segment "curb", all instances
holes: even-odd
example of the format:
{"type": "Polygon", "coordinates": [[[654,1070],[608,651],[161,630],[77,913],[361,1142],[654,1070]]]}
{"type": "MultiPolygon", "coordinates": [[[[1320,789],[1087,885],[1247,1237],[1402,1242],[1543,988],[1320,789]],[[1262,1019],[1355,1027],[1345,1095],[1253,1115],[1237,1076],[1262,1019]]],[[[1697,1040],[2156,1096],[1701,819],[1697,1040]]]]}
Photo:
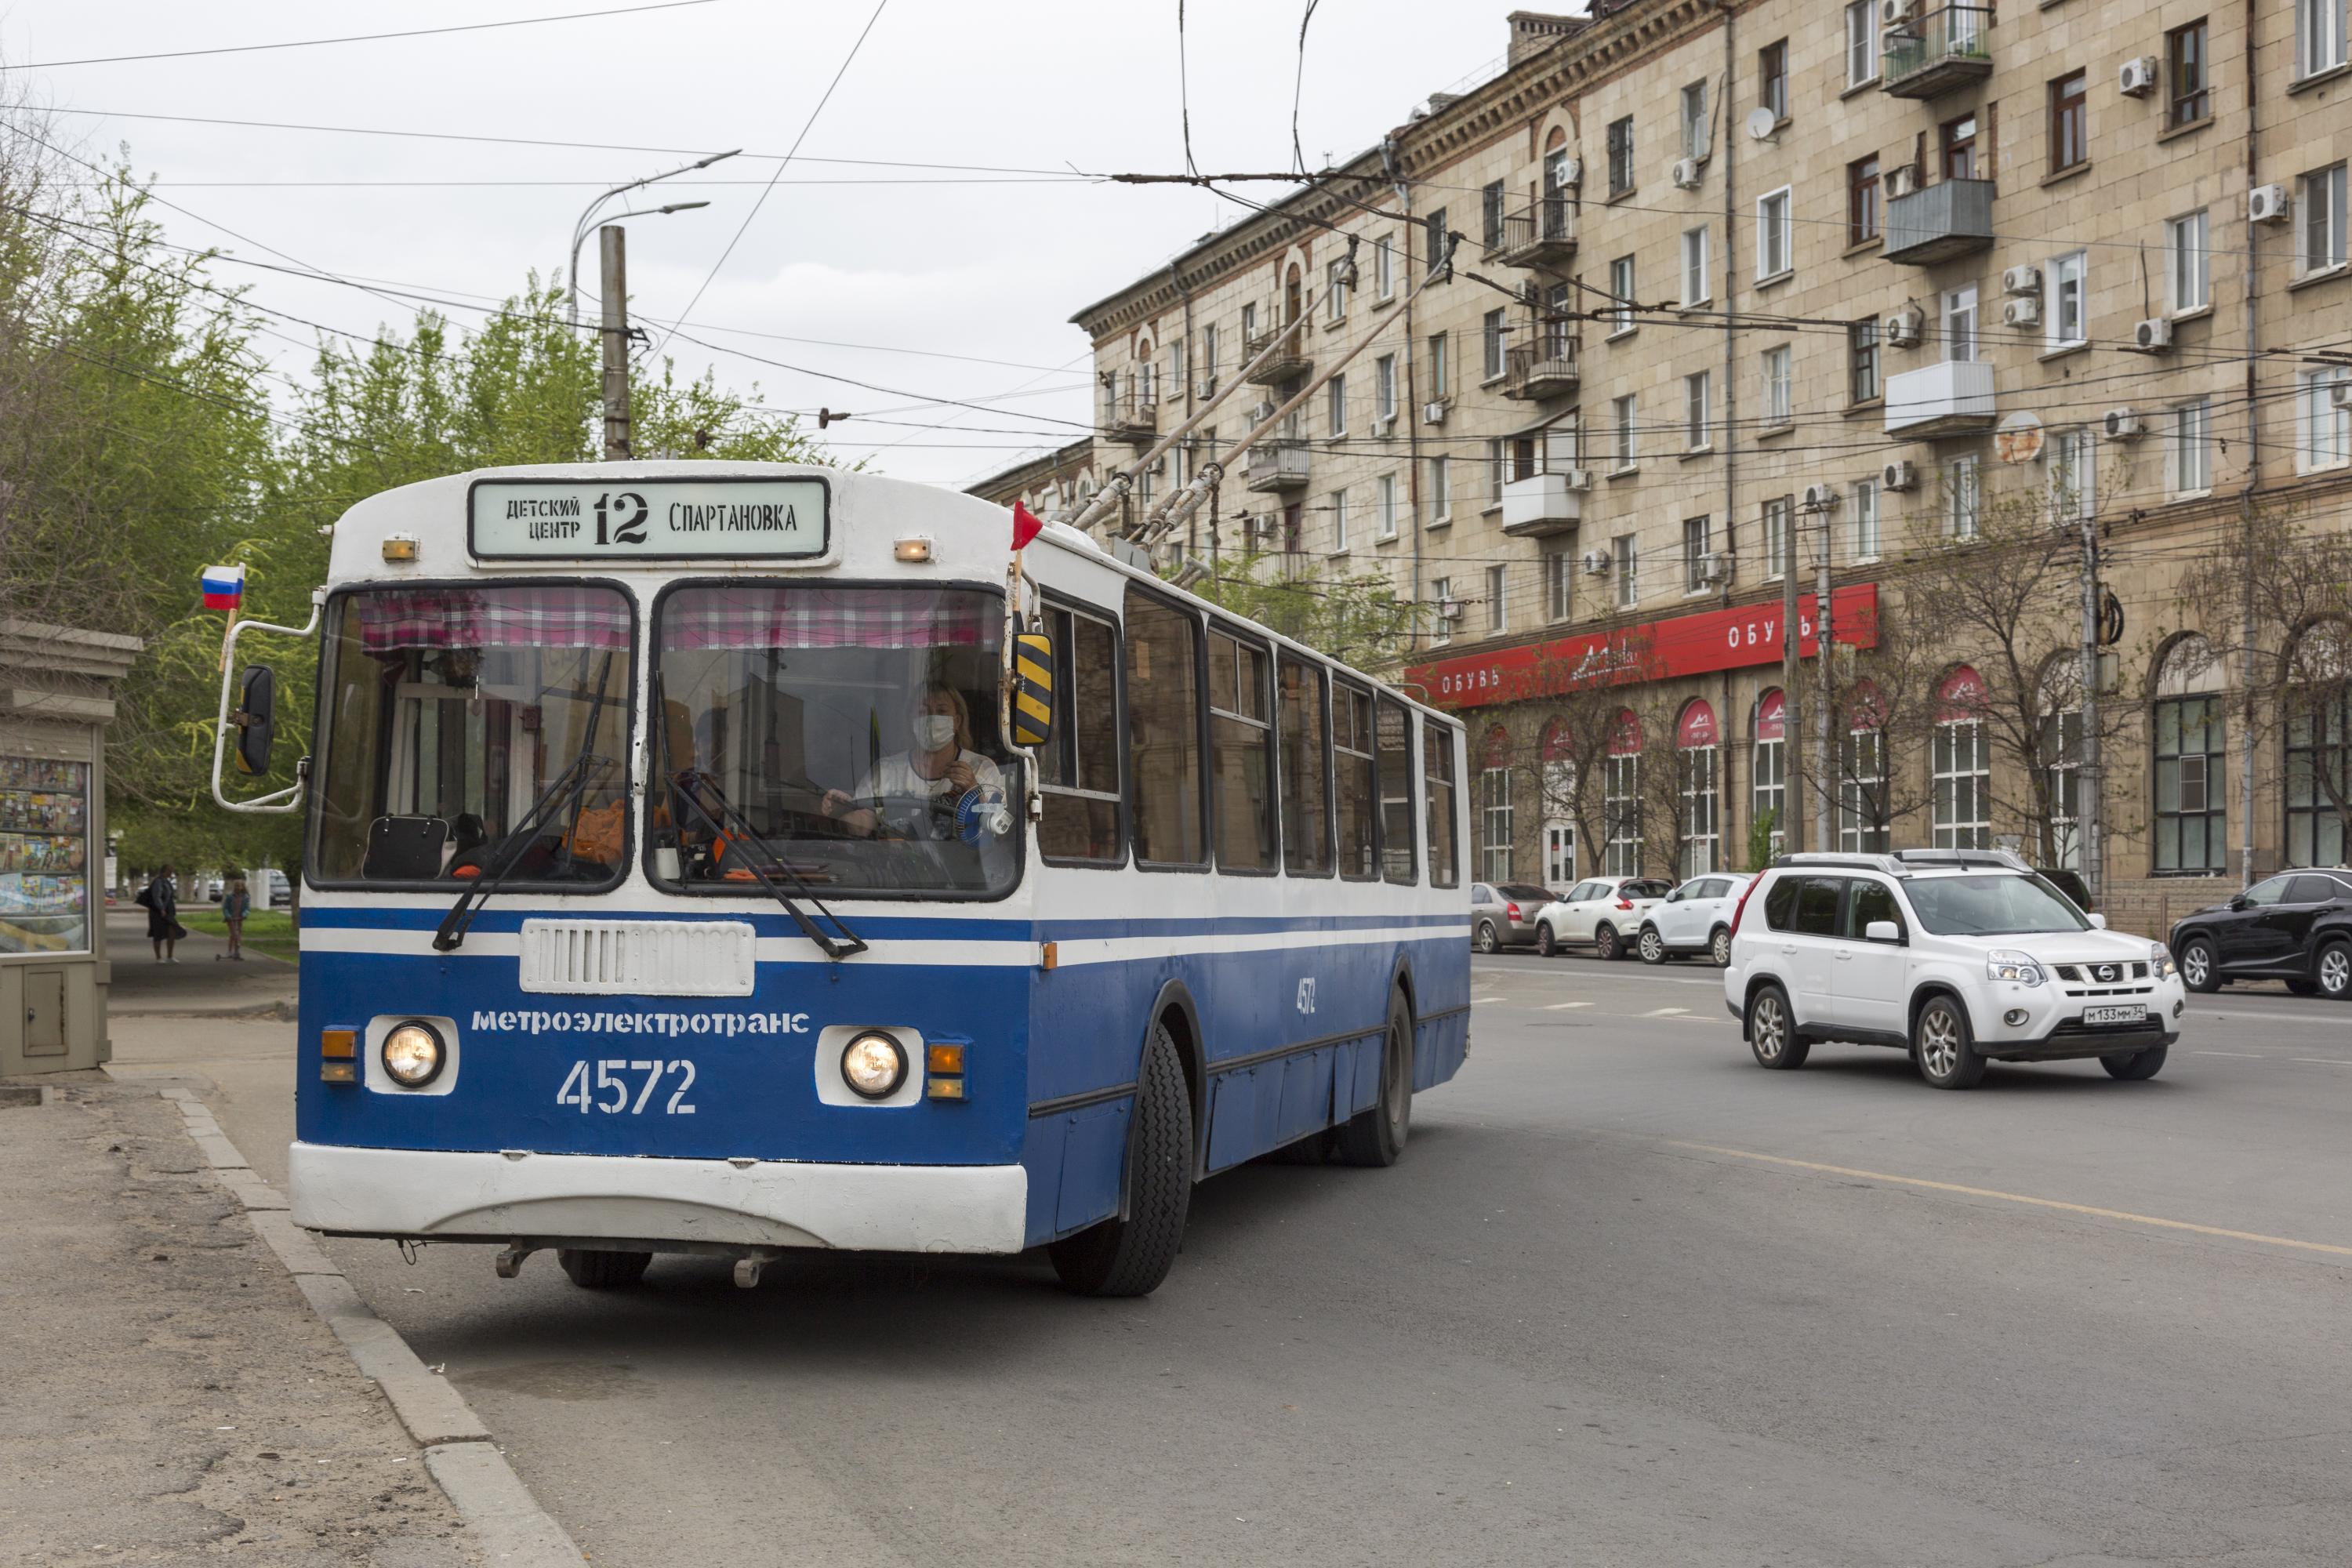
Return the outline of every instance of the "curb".
{"type": "Polygon", "coordinates": [[[177,1106],[191,1138],[215,1175],[246,1210],[248,1221],[365,1376],[376,1383],[404,1428],[424,1451],[426,1468],[472,1531],[488,1561],[504,1568],[576,1568],[584,1556],[562,1526],[538,1504],[460,1394],[423,1363],[394,1329],[373,1312],[312,1237],[292,1223],[287,1200],[255,1173],[201,1100],[187,1089],[167,1085],[157,1091],[177,1106]]]}

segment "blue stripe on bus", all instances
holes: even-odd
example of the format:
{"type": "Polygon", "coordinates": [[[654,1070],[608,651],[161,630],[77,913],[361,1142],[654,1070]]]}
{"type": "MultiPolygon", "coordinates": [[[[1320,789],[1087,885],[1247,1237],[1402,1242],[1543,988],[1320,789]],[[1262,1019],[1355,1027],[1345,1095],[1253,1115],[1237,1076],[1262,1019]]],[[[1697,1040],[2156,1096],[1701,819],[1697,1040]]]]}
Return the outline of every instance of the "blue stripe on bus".
{"type": "MultiPolygon", "coordinates": [[[[1464,914],[1409,915],[1069,919],[1020,920],[878,916],[855,912],[845,917],[853,929],[870,940],[1055,941],[1126,937],[1278,934],[1291,931],[1409,929],[1467,931],[1468,918],[1464,914]]],[[[688,910],[599,909],[592,912],[558,908],[483,912],[470,929],[485,933],[512,934],[529,919],[725,921],[749,921],[759,936],[793,936],[798,930],[782,912],[731,907],[688,910]]],[[[305,929],[426,931],[437,929],[446,910],[364,909],[305,908],[300,922],[305,929]]]]}

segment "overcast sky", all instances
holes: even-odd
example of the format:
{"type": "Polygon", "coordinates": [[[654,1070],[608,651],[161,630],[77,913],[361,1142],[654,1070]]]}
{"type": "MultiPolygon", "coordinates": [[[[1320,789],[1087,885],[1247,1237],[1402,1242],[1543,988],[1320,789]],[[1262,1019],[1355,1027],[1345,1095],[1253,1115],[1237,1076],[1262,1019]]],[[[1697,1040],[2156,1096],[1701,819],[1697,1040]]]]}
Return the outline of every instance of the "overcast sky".
{"type": "MultiPolygon", "coordinates": [[[[740,0],[453,35],[121,63],[60,64],[92,57],[219,47],[607,9],[625,0],[431,0],[331,6],[285,0],[20,0],[0,17],[0,55],[82,155],[109,163],[119,146],[179,211],[161,211],[168,239],[270,261],[269,247],[330,273],[418,287],[454,300],[494,300],[518,289],[529,269],[560,269],[575,216],[599,189],[710,152],[743,146],[746,155],[660,187],[667,200],[708,199],[708,209],[630,223],[630,293],[641,316],[672,321],[704,282],[867,22],[873,0],[819,5],[740,0]],[[676,148],[685,156],[197,124],[132,117],[171,115],[676,148]]],[[[1034,170],[1181,170],[1175,0],[889,0],[790,166],[694,310],[687,331],[739,353],[671,344],[682,373],[715,363],[723,383],[759,385],[775,407],[842,409],[979,430],[853,425],[829,433],[838,452],[901,476],[961,485],[1072,437],[1089,414],[1084,334],[1066,321],[1075,310],[1138,277],[1239,210],[1200,190],[1121,187],[1039,176],[865,167],[814,159],[876,159],[1034,170]],[[989,398],[1000,414],[906,407],[927,397],[989,398]],[[753,361],[749,353],[914,395],[877,393],[753,361]]],[[[1492,74],[1507,44],[1506,10],[1412,0],[1320,0],[1308,37],[1299,136],[1309,165],[1365,148],[1432,91],[1492,74]]],[[[1186,10],[1193,157],[1203,171],[1287,167],[1300,0],[1189,0],[1186,10]]],[[[223,264],[261,303],[351,331],[407,320],[390,302],[352,289],[223,264]]],[[[303,346],[263,338],[288,376],[307,373],[303,346]]]]}

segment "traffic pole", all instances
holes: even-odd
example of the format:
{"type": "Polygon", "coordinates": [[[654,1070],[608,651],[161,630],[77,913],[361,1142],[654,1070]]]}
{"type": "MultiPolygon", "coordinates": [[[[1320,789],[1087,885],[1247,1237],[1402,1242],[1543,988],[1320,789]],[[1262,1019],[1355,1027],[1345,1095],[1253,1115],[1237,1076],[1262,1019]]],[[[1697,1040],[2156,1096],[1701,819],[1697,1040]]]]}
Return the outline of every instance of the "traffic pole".
{"type": "Polygon", "coordinates": [[[629,401],[628,342],[625,272],[625,229],[617,224],[604,226],[598,231],[602,298],[602,381],[604,409],[603,457],[606,460],[626,460],[632,456],[629,401]]]}

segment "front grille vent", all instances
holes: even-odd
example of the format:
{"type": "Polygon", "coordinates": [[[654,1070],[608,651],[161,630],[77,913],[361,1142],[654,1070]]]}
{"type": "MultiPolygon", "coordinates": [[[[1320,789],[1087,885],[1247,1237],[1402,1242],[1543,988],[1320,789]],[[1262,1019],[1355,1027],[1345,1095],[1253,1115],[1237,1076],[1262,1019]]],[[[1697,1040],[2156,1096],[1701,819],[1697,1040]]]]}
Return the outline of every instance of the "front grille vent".
{"type": "Polygon", "coordinates": [[[751,995],[754,988],[754,929],[749,922],[531,919],[522,923],[520,987],[529,993],[697,996],[751,995]]]}

